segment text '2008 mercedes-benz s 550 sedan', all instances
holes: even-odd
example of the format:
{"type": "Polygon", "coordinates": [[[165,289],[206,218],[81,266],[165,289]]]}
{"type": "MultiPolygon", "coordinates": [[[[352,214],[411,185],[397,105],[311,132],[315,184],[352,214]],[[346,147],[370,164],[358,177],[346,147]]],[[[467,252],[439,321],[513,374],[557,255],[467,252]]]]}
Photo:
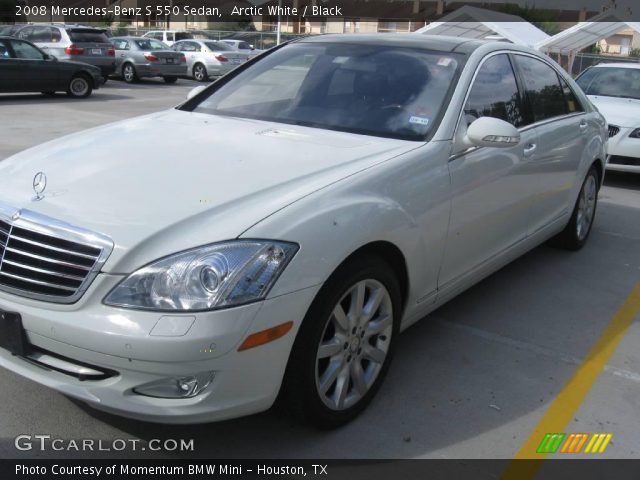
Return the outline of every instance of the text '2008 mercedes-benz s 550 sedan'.
{"type": "Polygon", "coordinates": [[[105,411],[144,420],[173,423],[207,422],[265,411],[277,401],[295,415],[320,426],[336,426],[353,418],[371,401],[386,374],[400,331],[509,261],[549,239],[569,249],[580,249],[589,237],[603,175],[607,134],[605,121],[569,76],[548,58],[528,49],[509,44],[420,35],[360,35],[309,37],[268,51],[206,87],[198,87],[178,108],[81,132],[31,149],[0,163],[0,365],[105,411]]]}

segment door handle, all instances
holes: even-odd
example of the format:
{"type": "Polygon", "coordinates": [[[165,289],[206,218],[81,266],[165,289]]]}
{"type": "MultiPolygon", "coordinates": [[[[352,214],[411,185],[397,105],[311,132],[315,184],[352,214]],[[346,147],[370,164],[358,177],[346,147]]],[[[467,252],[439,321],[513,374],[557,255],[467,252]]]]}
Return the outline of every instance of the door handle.
{"type": "Polygon", "coordinates": [[[125,54],[120,54],[120,57],[125,57],[125,54]]]}
{"type": "Polygon", "coordinates": [[[534,143],[530,143],[526,145],[524,149],[524,153],[525,157],[530,157],[534,153],[537,148],[537,145],[534,143]]]}
{"type": "Polygon", "coordinates": [[[582,120],[579,125],[579,128],[583,131],[587,129],[588,127],[588,123],[584,120],[582,120]]]}

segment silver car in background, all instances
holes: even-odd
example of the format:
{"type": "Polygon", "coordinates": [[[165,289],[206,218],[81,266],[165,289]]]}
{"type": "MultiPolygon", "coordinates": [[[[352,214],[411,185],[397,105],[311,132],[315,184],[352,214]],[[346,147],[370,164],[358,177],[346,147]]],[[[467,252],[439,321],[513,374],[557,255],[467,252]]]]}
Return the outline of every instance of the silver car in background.
{"type": "Polygon", "coordinates": [[[173,45],[173,49],[184,54],[186,58],[188,74],[198,81],[207,81],[210,76],[222,76],[245,62],[251,58],[249,54],[245,52],[235,50],[224,43],[211,40],[183,40],[177,42],[173,45]]]}
{"type": "Polygon", "coordinates": [[[116,73],[128,83],[132,83],[144,77],[162,77],[166,83],[176,83],[178,76],[187,75],[186,59],[184,55],[171,50],[168,46],[157,40],[151,38],[135,37],[115,37],[111,39],[116,53],[116,73]]]}
{"type": "Polygon", "coordinates": [[[88,26],[63,24],[56,24],[44,25],[26,25],[12,35],[18,38],[29,41],[37,46],[46,53],[62,60],[76,61],[90,64],[100,68],[105,79],[116,70],[116,65],[113,47],[110,42],[105,29],[96,28],[88,26]]]}

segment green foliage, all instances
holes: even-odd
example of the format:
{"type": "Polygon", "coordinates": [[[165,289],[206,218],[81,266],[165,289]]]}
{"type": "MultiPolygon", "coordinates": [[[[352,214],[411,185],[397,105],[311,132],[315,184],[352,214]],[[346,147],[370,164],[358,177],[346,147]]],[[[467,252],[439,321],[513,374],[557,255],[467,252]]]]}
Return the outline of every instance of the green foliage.
{"type": "Polygon", "coordinates": [[[630,50],[629,55],[631,57],[640,57],[640,48],[634,48],[630,50]]]}
{"type": "Polygon", "coordinates": [[[558,12],[549,10],[541,10],[533,6],[526,5],[522,6],[515,4],[505,4],[500,6],[499,10],[504,13],[518,16],[531,23],[549,35],[553,35],[560,32],[561,29],[558,20],[558,12]]]}

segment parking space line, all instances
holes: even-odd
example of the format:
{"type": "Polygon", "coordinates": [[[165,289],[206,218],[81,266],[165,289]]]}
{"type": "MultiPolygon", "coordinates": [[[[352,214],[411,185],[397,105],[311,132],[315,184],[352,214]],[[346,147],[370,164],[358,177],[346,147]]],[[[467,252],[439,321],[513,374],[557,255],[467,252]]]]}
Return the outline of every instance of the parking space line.
{"type": "MultiPolygon", "coordinates": [[[[536,449],[544,435],[549,432],[562,432],[571,421],[604,368],[607,362],[616,350],[626,331],[640,312],[640,283],[638,283],[614,316],[581,364],[571,378],[556,397],[514,457],[514,460],[529,459],[543,460],[547,455],[543,453],[536,453],[536,449]]],[[[524,480],[533,478],[543,462],[521,462],[513,461],[508,467],[501,478],[505,480],[524,480]]]]}

